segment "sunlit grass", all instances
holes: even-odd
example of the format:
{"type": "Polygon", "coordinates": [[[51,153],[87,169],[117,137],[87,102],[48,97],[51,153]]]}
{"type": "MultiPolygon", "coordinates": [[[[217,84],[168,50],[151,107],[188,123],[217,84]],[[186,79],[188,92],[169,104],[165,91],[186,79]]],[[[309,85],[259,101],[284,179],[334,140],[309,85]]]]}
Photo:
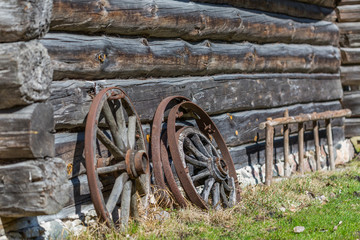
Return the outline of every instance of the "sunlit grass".
{"type": "Polygon", "coordinates": [[[136,222],[131,223],[127,232],[121,233],[115,229],[109,229],[100,225],[95,228],[90,228],[80,236],[70,238],[77,239],[122,239],[126,238],[133,239],[360,239],[360,161],[353,161],[344,168],[330,172],[319,172],[306,175],[302,177],[298,176],[277,182],[269,187],[261,185],[245,187],[242,194],[243,200],[233,208],[217,211],[204,211],[193,207],[185,209],[173,210],[163,209],[155,205],[149,210],[148,217],[136,222]],[[165,210],[170,214],[170,218],[164,219],[155,216],[165,210]],[[302,226],[306,229],[301,233],[294,233],[293,228],[297,226],[302,226]]]}

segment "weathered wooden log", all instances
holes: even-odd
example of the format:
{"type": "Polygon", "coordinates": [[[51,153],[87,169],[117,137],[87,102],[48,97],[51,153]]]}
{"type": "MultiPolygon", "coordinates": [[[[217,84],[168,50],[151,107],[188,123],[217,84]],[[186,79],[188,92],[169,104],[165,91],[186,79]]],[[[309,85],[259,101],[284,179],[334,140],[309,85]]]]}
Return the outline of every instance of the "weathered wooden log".
{"type": "Polygon", "coordinates": [[[313,4],[321,6],[333,8],[336,7],[339,1],[340,0],[297,0],[295,1],[301,2],[313,4]]]}
{"type": "Polygon", "coordinates": [[[350,64],[359,64],[360,66],[360,48],[340,48],[341,52],[341,61],[342,65],[350,64]]]}
{"type": "Polygon", "coordinates": [[[345,119],[345,135],[348,139],[349,138],[356,136],[360,136],[360,118],[349,118],[345,119]]]}
{"type": "Polygon", "coordinates": [[[344,92],[344,96],[342,102],[343,107],[345,108],[349,108],[352,112],[352,117],[360,117],[360,91],[356,91],[354,92],[344,92]]]}
{"type": "MultiPolygon", "coordinates": [[[[229,150],[231,155],[234,162],[235,168],[238,169],[250,165],[265,164],[265,141],[254,144],[252,143],[235,147],[230,147],[229,150]]],[[[283,159],[283,138],[282,137],[274,139],[274,161],[277,162],[281,159],[283,159]]],[[[304,151],[315,150],[314,138],[312,131],[304,133],[304,151]]],[[[332,134],[333,132],[333,141],[335,147],[339,141],[344,140],[344,127],[333,127],[332,134]]],[[[290,136],[290,154],[297,154],[298,146],[298,135],[296,134],[290,136]]],[[[320,146],[327,145],[326,130],[321,130],[319,132],[320,142],[320,146]]]]}
{"type": "Polygon", "coordinates": [[[54,137],[52,133],[54,126],[54,122],[53,111],[51,105],[47,103],[37,103],[20,109],[0,110],[0,159],[22,159],[50,157],[54,157],[54,137]]]}
{"type": "Polygon", "coordinates": [[[47,100],[50,94],[49,88],[53,75],[50,59],[46,49],[36,40],[32,40],[34,41],[0,44],[0,109],[9,108],[18,105],[27,105],[34,102],[47,100]]]}
{"type": "Polygon", "coordinates": [[[337,47],[323,46],[275,44],[260,45],[248,43],[236,43],[232,44],[214,43],[207,41],[197,44],[192,44],[181,40],[151,41],[144,39],[132,39],[108,37],[87,36],[68,34],[48,34],[41,42],[47,47],[52,60],[54,71],[53,80],[68,78],[93,80],[98,79],[142,77],[172,77],[186,75],[209,75],[225,73],[286,72],[311,73],[337,73],[340,65],[340,52],[337,47]]]}
{"type": "Polygon", "coordinates": [[[340,6],[345,5],[349,5],[360,4],[360,1],[358,0],[340,0],[339,4],[338,5],[340,6]]]}
{"type": "Polygon", "coordinates": [[[331,8],[321,7],[317,5],[288,0],[265,0],[267,1],[259,0],[195,0],[195,2],[209,3],[214,4],[227,4],[236,7],[251,9],[259,10],[267,12],[277,13],[302,18],[303,18],[332,21],[336,20],[336,15],[335,11],[331,8]]]}
{"type": "Polygon", "coordinates": [[[67,199],[66,195],[62,194],[62,187],[66,180],[66,175],[65,164],[61,159],[55,158],[49,158],[47,159],[40,159],[22,162],[14,164],[4,165],[0,166],[0,174],[1,178],[0,185],[0,216],[9,217],[17,217],[53,214],[60,211],[67,199]]]}
{"type": "Polygon", "coordinates": [[[290,43],[306,43],[318,45],[336,45],[338,41],[338,30],[334,24],[326,21],[313,21],[302,19],[290,19],[285,15],[272,15],[224,6],[214,6],[184,1],[168,0],[144,0],[140,1],[126,0],[120,1],[110,0],[105,2],[78,0],[55,0],[51,26],[52,31],[80,32],[93,34],[98,33],[128,35],[134,35],[152,37],[179,38],[194,41],[209,39],[232,41],[251,41],[261,43],[277,42],[290,43]]]}
{"type": "Polygon", "coordinates": [[[342,87],[338,74],[254,74],[240,75],[222,75],[206,77],[190,77],[166,79],[132,80],[104,80],[91,82],[87,81],[77,81],[71,80],[52,83],[52,94],[50,101],[54,109],[54,115],[57,129],[78,127],[83,125],[92,100],[91,93],[95,87],[104,87],[117,86],[123,88],[132,100],[139,115],[143,122],[151,122],[157,106],[163,98],[173,95],[181,95],[189,98],[210,114],[217,114],[252,109],[266,109],[291,104],[334,100],[342,98],[342,87]]]}
{"type": "Polygon", "coordinates": [[[50,0],[27,1],[11,0],[2,0],[0,3],[0,42],[12,42],[33,39],[43,35],[49,30],[51,13],[52,9],[52,1],[50,0]]]}
{"type": "Polygon", "coordinates": [[[360,47],[360,24],[357,22],[351,22],[347,23],[338,23],[337,26],[339,27],[340,33],[340,37],[339,42],[341,47],[352,47],[357,48],[355,47],[360,47]]]}
{"type": "Polygon", "coordinates": [[[357,65],[353,66],[342,66],[340,70],[341,76],[341,81],[343,85],[360,85],[360,65],[357,65]]]}
{"type": "Polygon", "coordinates": [[[338,6],[336,9],[337,14],[338,18],[338,22],[356,22],[360,21],[360,4],[358,5],[350,5],[338,6]]]}
{"type": "MultiPolygon", "coordinates": [[[[265,131],[258,129],[258,123],[266,120],[266,118],[270,116],[276,117],[281,116],[285,109],[286,108],[274,108],[276,109],[264,110],[254,110],[235,113],[212,116],[212,119],[217,126],[228,146],[232,147],[251,142],[259,142],[265,139],[265,131]]],[[[55,142],[56,156],[63,159],[67,165],[68,173],[68,178],[73,178],[86,172],[85,165],[85,160],[83,156],[84,146],[84,132],[75,132],[69,133],[65,132],[55,134],[55,142]]],[[[315,111],[321,111],[341,109],[341,104],[337,101],[322,103],[301,104],[285,107],[288,108],[291,115],[297,115],[301,113],[311,113],[315,111]]],[[[143,127],[144,134],[150,136],[151,129],[149,124],[145,124],[143,127]]],[[[291,124],[288,129],[292,133],[298,132],[297,125],[291,124]]],[[[343,126],[343,122],[340,118],[333,121],[333,126],[343,126]]],[[[306,131],[311,131],[312,127],[313,127],[311,123],[304,123],[306,131]]],[[[276,128],[275,131],[274,136],[282,136],[281,128],[276,128]]],[[[320,127],[325,127],[324,121],[319,121],[320,127]]]]}

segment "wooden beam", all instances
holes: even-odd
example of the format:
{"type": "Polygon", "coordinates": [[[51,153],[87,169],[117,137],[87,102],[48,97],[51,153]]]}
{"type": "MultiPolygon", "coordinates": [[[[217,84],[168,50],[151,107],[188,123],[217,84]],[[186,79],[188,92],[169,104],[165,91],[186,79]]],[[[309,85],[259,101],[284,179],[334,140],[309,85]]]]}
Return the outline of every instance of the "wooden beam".
{"type": "Polygon", "coordinates": [[[54,157],[54,137],[52,133],[54,126],[54,122],[53,111],[51,105],[47,103],[38,103],[26,107],[7,110],[0,110],[0,164],[3,159],[27,159],[49,157],[54,157]]]}
{"type": "MultiPolygon", "coordinates": [[[[265,185],[270,186],[272,182],[273,174],[273,169],[274,159],[273,155],[274,149],[273,150],[274,133],[274,129],[272,126],[268,125],[266,128],[266,149],[265,169],[266,174],[265,179],[265,185]]],[[[271,118],[268,118],[268,120],[271,120],[271,118]]]]}
{"type": "Polygon", "coordinates": [[[67,200],[67,197],[63,194],[62,189],[63,184],[66,182],[66,175],[65,164],[61,159],[55,158],[49,158],[44,160],[40,159],[22,162],[14,164],[4,165],[0,166],[0,174],[1,178],[0,185],[1,192],[0,197],[0,215],[4,217],[18,217],[42,215],[52,214],[56,213],[62,209],[63,205],[67,200]]]}
{"type": "Polygon", "coordinates": [[[359,64],[360,66],[360,48],[340,48],[341,52],[341,61],[342,65],[350,65],[359,64]]]}
{"type": "Polygon", "coordinates": [[[345,135],[348,139],[349,138],[356,136],[360,136],[360,118],[349,118],[345,119],[345,135]]]}
{"type": "Polygon", "coordinates": [[[78,127],[83,126],[92,100],[90,95],[95,86],[102,87],[118,86],[124,89],[132,100],[138,113],[143,122],[151,121],[157,106],[163,98],[173,95],[181,95],[189,98],[210,114],[217,114],[252,109],[265,109],[292,104],[335,100],[342,98],[343,91],[338,74],[238,74],[234,75],[223,75],[203,77],[191,77],[138,80],[122,80],[78,81],[71,80],[52,83],[52,95],[49,102],[53,105],[56,124],[57,129],[78,127]]]}
{"type": "Polygon", "coordinates": [[[338,2],[338,0],[296,0],[296,1],[300,2],[313,4],[321,6],[333,8],[337,6],[338,2]]]}
{"type": "Polygon", "coordinates": [[[336,10],[338,17],[338,21],[341,22],[356,22],[360,21],[360,4],[356,5],[350,5],[338,6],[336,9],[336,10]]]}
{"type": "Polygon", "coordinates": [[[74,32],[90,34],[122,35],[143,36],[159,38],[180,38],[191,41],[198,41],[208,39],[230,41],[250,41],[260,43],[272,43],[276,42],[291,43],[307,43],[317,45],[337,45],[338,39],[338,30],[333,23],[322,21],[313,21],[306,19],[290,19],[285,15],[274,15],[226,6],[215,6],[200,4],[189,1],[163,0],[144,0],[140,1],[126,0],[119,1],[109,0],[105,2],[78,0],[55,0],[51,25],[51,31],[74,32]]]}
{"type": "Polygon", "coordinates": [[[340,3],[338,5],[342,6],[343,5],[349,5],[360,4],[360,0],[340,0],[340,3]]]}
{"type": "Polygon", "coordinates": [[[137,39],[89,36],[66,34],[48,34],[41,42],[47,47],[52,60],[54,71],[53,80],[59,80],[67,78],[92,80],[101,79],[143,77],[171,77],[187,75],[208,75],[230,73],[248,73],[267,72],[276,73],[280,72],[313,73],[337,73],[340,65],[340,52],[338,48],[327,46],[317,46],[288,44],[272,44],[260,45],[248,43],[236,43],[232,44],[220,43],[214,43],[207,41],[197,44],[190,43],[180,40],[148,41],[144,39],[137,39]]]}
{"type": "Polygon", "coordinates": [[[289,16],[312,19],[332,21],[336,20],[336,14],[333,8],[322,7],[317,5],[288,0],[225,0],[194,0],[197,2],[216,4],[227,4],[236,7],[251,9],[280,14],[284,14],[289,16]]]}
{"type": "Polygon", "coordinates": [[[357,65],[353,66],[343,66],[340,68],[341,76],[341,81],[343,85],[360,85],[360,65],[357,65]]]}
{"type": "Polygon", "coordinates": [[[347,47],[356,48],[360,47],[360,24],[357,22],[347,22],[345,23],[337,23],[338,28],[339,26],[340,33],[340,37],[339,42],[341,47],[347,47]]]}
{"type": "Polygon", "coordinates": [[[0,42],[11,42],[28,40],[36,38],[43,35],[48,31],[50,24],[50,20],[52,8],[52,0],[25,1],[3,0],[0,3],[0,42]]]}
{"type": "Polygon", "coordinates": [[[21,42],[0,44],[0,109],[9,108],[19,105],[27,105],[34,102],[46,100],[50,95],[49,87],[52,80],[52,74],[53,74],[49,56],[48,56],[47,51],[36,39],[28,42],[21,42]]]}
{"type": "Polygon", "coordinates": [[[344,108],[349,108],[352,112],[352,117],[360,117],[360,91],[356,91],[354,92],[344,92],[344,97],[342,101],[342,104],[344,108]]]}

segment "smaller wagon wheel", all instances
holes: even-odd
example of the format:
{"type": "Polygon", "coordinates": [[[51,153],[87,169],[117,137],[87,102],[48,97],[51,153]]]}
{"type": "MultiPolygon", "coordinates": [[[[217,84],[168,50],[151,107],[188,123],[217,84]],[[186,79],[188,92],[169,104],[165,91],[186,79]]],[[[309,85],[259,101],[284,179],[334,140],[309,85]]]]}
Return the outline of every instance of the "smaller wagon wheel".
{"type": "Polygon", "coordinates": [[[150,181],[149,160],[147,154],[144,136],[139,118],[128,96],[119,88],[114,87],[104,89],[97,94],[93,100],[87,119],[85,133],[85,155],[87,175],[92,201],[98,216],[110,226],[119,222],[123,231],[127,226],[130,215],[136,218],[141,204],[146,208],[150,185],[150,181]],[[108,197],[102,192],[102,188],[105,188],[106,182],[109,179],[115,179],[108,197]]]}
{"type": "Polygon", "coordinates": [[[190,101],[180,103],[172,108],[169,114],[167,124],[167,131],[168,143],[172,160],[176,170],[176,173],[187,196],[192,202],[199,207],[206,209],[211,205],[216,208],[221,206],[226,207],[232,206],[236,201],[240,201],[240,189],[234,165],[229,152],[223,139],[219,131],[208,115],[198,106],[190,101]],[[191,116],[195,119],[198,129],[191,127],[184,127],[179,130],[176,121],[184,116],[191,116]],[[217,152],[216,148],[219,148],[221,155],[217,152]],[[212,195],[210,202],[209,197],[210,191],[212,195]]]}

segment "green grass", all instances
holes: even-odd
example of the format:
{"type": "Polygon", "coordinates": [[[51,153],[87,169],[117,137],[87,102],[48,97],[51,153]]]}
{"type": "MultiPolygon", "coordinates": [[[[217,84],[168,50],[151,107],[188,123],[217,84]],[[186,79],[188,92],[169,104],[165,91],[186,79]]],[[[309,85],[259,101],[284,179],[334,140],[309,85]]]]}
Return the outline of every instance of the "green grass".
{"type": "Polygon", "coordinates": [[[261,186],[251,186],[244,188],[242,195],[244,200],[233,208],[219,211],[204,211],[194,208],[170,211],[170,218],[163,220],[156,220],[153,216],[162,209],[154,206],[150,210],[148,219],[130,225],[128,232],[121,234],[114,230],[90,230],[82,235],[77,239],[90,239],[94,238],[119,239],[125,237],[137,239],[267,239],[360,239],[360,161],[354,161],[342,169],[331,172],[321,172],[309,174],[303,177],[296,177],[274,183],[271,187],[261,186]],[[293,228],[297,226],[302,226],[306,229],[300,233],[294,233],[293,228]]]}

